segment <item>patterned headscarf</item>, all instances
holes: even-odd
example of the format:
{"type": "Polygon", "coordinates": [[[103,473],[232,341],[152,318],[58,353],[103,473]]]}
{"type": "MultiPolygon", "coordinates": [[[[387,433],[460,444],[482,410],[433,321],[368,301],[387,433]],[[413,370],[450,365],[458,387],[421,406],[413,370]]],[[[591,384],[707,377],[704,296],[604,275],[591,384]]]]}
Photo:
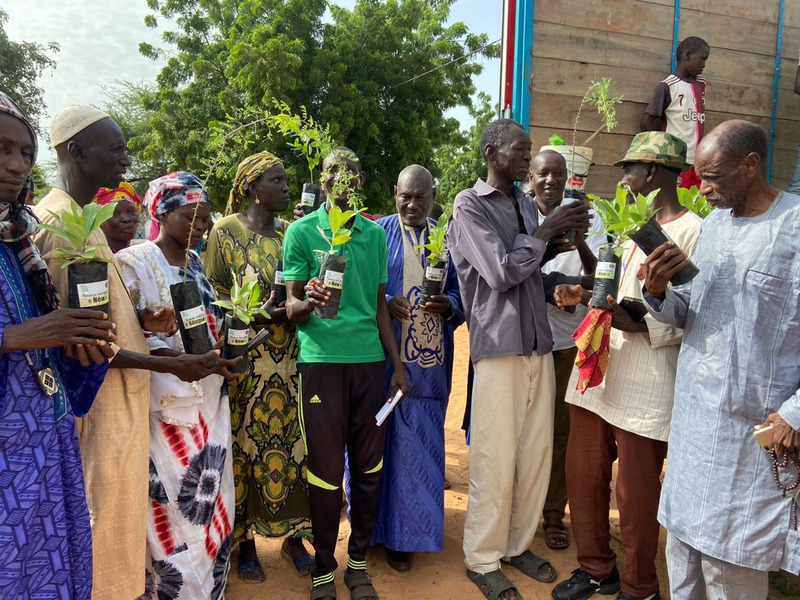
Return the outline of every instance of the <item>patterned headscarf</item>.
{"type": "MultiPolygon", "coordinates": [[[[9,244],[18,257],[29,282],[32,291],[42,313],[47,313],[60,307],[60,301],[50,274],[36,247],[31,240],[31,236],[39,230],[38,221],[29,207],[24,204],[24,198],[20,197],[15,202],[7,203],[0,202],[0,242],[9,244]]],[[[34,163],[38,149],[35,131],[25,115],[16,103],[4,93],[0,91],[0,111],[19,119],[30,132],[34,149],[34,163]]]]}
{"type": "Polygon", "coordinates": [[[130,183],[123,181],[118,188],[102,188],[98,191],[93,200],[97,204],[102,205],[121,200],[126,200],[132,202],[136,208],[137,212],[141,212],[142,202],[137,192],[130,183]]]}
{"type": "Polygon", "coordinates": [[[240,212],[241,207],[247,200],[247,193],[248,187],[267,171],[277,165],[282,164],[282,161],[276,156],[266,151],[255,154],[245,159],[238,165],[232,189],[231,190],[225,212],[225,216],[240,212]]]}
{"type": "Polygon", "coordinates": [[[144,206],[148,208],[151,219],[151,229],[148,239],[152,241],[157,238],[160,230],[160,225],[157,218],[182,206],[202,202],[209,203],[209,198],[200,179],[192,173],[178,171],[158,178],[150,182],[144,200],[144,206]]]}

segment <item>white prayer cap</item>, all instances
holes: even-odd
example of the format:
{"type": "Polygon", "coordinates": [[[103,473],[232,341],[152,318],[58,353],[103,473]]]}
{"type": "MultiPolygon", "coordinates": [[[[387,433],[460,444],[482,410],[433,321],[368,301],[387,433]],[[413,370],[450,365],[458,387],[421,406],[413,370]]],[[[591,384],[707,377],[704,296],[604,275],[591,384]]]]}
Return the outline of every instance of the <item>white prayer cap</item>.
{"type": "Polygon", "coordinates": [[[50,127],[50,138],[51,144],[54,148],[59,145],[70,140],[76,135],[91,125],[109,116],[108,114],[88,104],[68,106],[60,111],[54,118],[50,127]]]}

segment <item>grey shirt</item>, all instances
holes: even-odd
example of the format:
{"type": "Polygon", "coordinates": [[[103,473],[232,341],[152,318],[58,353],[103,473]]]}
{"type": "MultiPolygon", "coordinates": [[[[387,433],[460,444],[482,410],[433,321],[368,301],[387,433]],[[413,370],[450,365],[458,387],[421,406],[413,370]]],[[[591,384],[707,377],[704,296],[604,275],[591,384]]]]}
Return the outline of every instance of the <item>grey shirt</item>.
{"type": "Polygon", "coordinates": [[[580,277],[567,277],[560,273],[541,274],[540,265],[546,249],[546,242],[532,236],[539,226],[534,200],[515,187],[513,193],[519,206],[527,233],[521,232],[512,200],[480,178],[474,186],[459,193],[454,202],[453,213],[448,230],[448,244],[457,274],[469,330],[471,359],[476,360],[511,355],[543,355],[552,351],[553,341],[547,314],[545,288],[551,293],[556,283],[580,283],[580,277]]]}

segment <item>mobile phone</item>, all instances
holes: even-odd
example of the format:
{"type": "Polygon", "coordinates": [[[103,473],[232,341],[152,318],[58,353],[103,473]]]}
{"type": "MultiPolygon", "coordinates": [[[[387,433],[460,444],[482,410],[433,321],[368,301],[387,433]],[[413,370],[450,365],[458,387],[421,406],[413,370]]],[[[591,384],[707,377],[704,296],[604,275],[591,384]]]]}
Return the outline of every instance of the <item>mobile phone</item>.
{"type": "Polygon", "coordinates": [[[758,443],[765,451],[772,452],[774,440],[774,433],[772,424],[755,430],[753,434],[758,443]]]}
{"type": "Polygon", "coordinates": [[[637,322],[641,322],[647,314],[648,311],[644,303],[640,300],[630,297],[625,297],[619,302],[619,306],[629,313],[632,319],[637,322]]]}

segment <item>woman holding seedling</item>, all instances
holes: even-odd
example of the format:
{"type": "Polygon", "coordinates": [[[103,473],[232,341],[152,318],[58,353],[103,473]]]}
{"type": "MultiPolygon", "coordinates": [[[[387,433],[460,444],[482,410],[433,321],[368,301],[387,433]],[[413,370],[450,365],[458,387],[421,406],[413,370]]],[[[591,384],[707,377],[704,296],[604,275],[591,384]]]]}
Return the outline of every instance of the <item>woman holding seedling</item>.
{"type": "Polygon", "coordinates": [[[247,158],[239,164],[230,195],[225,217],[215,224],[209,239],[209,248],[205,263],[209,279],[220,296],[230,296],[234,273],[245,279],[256,276],[262,288],[277,291],[270,313],[272,334],[265,346],[251,350],[251,369],[230,387],[231,422],[233,434],[233,461],[236,478],[236,513],[233,540],[239,543],[238,575],[243,581],[256,583],[265,581],[264,571],[257,557],[253,532],[268,537],[285,537],[281,553],[302,576],[309,576],[315,563],[303,543],[303,538],[311,533],[305,466],[306,461],[297,412],[297,345],[294,327],[286,320],[285,289],[282,279],[282,236],[287,224],[275,216],[289,207],[289,191],[286,172],[281,161],[270,152],[261,152],[247,158]]]}
{"type": "MultiPolygon", "coordinates": [[[[211,374],[198,381],[187,383],[170,374],[153,373],[151,379],[150,424],[150,483],[149,487],[147,588],[144,598],[222,598],[227,575],[234,515],[234,487],[230,446],[230,414],[223,388],[224,378],[233,378],[228,369],[239,361],[222,359],[215,349],[205,354],[211,374]]],[[[157,239],[122,250],[116,255],[126,284],[138,307],[174,305],[169,285],[181,282],[197,282],[202,302],[193,315],[181,314],[184,329],[192,318],[216,340],[219,336],[223,321],[222,309],[212,304],[215,296],[198,257],[190,248],[195,246],[204,233],[210,214],[208,197],[197,177],[189,173],[176,172],[152,181],[144,201],[159,229],[157,239]]],[[[185,357],[183,337],[147,333],[147,340],[152,355],[185,357]]]]}

